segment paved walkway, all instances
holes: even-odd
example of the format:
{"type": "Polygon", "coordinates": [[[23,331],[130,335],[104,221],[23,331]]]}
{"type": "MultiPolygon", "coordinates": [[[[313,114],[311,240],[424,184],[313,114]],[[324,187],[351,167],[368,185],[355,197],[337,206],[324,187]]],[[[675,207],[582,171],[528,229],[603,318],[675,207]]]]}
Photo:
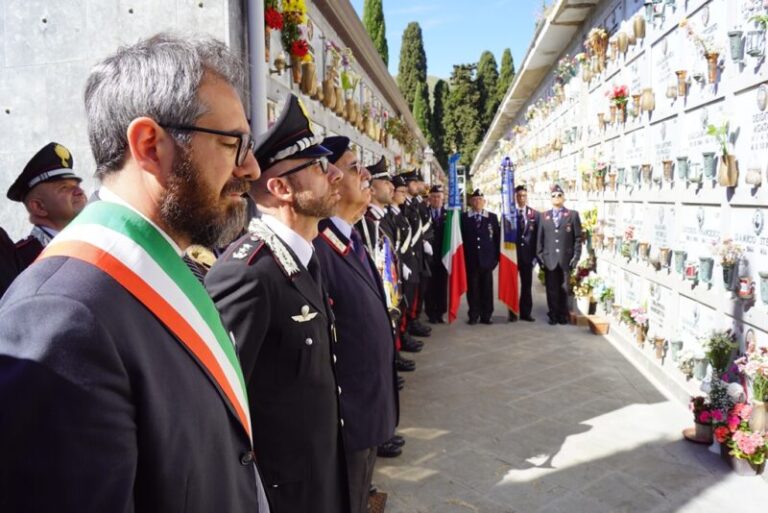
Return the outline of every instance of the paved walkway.
{"type": "Polygon", "coordinates": [[[493,325],[467,326],[465,308],[460,311],[460,319],[451,326],[435,326],[423,352],[416,355],[417,371],[403,374],[408,383],[401,395],[401,423],[398,431],[408,439],[403,455],[397,459],[379,459],[374,481],[381,490],[389,493],[387,513],[466,512],[499,513],[551,513],[688,512],[707,513],[767,511],[768,485],[763,479],[737,477],[718,456],[701,447],[681,440],[680,430],[689,425],[691,417],[685,406],[667,399],[606,340],[574,326],[547,326],[540,290],[534,311],[537,322],[508,324],[498,303],[493,325]]]}

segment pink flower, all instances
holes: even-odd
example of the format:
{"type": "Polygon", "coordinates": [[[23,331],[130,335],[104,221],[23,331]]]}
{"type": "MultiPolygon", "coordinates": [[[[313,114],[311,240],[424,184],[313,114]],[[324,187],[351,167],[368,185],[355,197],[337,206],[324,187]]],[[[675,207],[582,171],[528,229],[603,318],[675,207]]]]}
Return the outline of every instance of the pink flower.
{"type": "Polygon", "coordinates": [[[723,421],[723,413],[719,410],[716,409],[711,411],[713,421],[718,423],[723,421]]]}
{"type": "Polygon", "coordinates": [[[740,423],[740,420],[738,416],[732,415],[730,416],[729,416],[727,420],[727,424],[728,428],[732,433],[736,431],[740,423]]]}
{"type": "Polygon", "coordinates": [[[715,438],[719,443],[723,443],[727,441],[730,435],[728,428],[724,426],[720,426],[714,429],[714,434],[715,438]]]}
{"type": "Polygon", "coordinates": [[[699,417],[699,422],[703,424],[708,424],[711,422],[712,418],[711,412],[707,410],[700,412],[699,417]]]}
{"type": "Polygon", "coordinates": [[[763,436],[759,433],[748,434],[742,431],[738,431],[733,435],[733,439],[736,443],[738,448],[747,455],[753,455],[764,443],[763,436]]]}

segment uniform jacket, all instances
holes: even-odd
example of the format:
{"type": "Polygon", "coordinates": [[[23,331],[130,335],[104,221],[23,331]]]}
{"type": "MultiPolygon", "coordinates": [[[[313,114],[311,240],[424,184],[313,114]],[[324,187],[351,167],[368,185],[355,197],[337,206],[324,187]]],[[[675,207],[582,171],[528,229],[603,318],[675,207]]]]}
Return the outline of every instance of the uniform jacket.
{"type": "Polygon", "coordinates": [[[442,265],[442,246],[444,235],[444,229],[447,211],[444,207],[440,207],[436,218],[432,219],[432,209],[428,206],[428,214],[432,221],[431,225],[433,254],[431,258],[431,265],[433,266],[442,265]]]}
{"type": "Polygon", "coordinates": [[[540,262],[549,270],[555,270],[558,265],[566,272],[570,271],[579,261],[581,250],[581,225],[578,211],[563,208],[561,215],[559,228],[555,226],[552,209],[541,213],[541,220],[537,237],[537,255],[540,262]]]}
{"type": "Polygon", "coordinates": [[[37,257],[41,254],[43,250],[53,238],[53,234],[49,232],[49,229],[35,225],[27,238],[20,240],[16,243],[16,256],[19,267],[19,272],[21,272],[34,262],[37,257]]]}
{"type": "Polygon", "coordinates": [[[0,298],[20,272],[19,265],[16,254],[16,247],[6,232],[0,227],[0,298]]]}
{"type": "Polygon", "coordinates": [[[250,443],[244,430],[204,370],[183,346],[147,308],[104,272],[88,263],[64,257],[50,257],[33,265],[17,278],[0,303],[0,455],[0,511],[98,513],[108,512],[207,513],[214,511],[252,513],[257,510],[257,483],[250,443]]]}
{"type": "Polygon", "coordinates": [[[415,198],[408,198],[405,203],[401,206],[401,211],[407,220],[411,228],[411,233],[412,237],[411,242],[415,260],[415,267],[411,269],[418,275],[424,275],[429,276],[429,273],[425,274],[427,267],[427,262],[425,259],[424,244],[425,226],[422,215],[420,204],[415,198]]]}
{"type": "Polygon", "coordinates": [[[392,214],[398,233],[398,238],[397,251],[399,260],[401,281],[405,282],[414,283],[418,282],[418,276],[419,262],[413,242],[413,231],[409,222],[401,209],[398,213],[393,209],[388,210],[392,214]],[[407,266],[411,272],[407,279],[402,271],[402,266],[407,266]]]}
{"type": "Polygon", "coordinates": [[[524,207],[523,216],[518,216],[518,228],[517,233],[518,237],[516,243],[518,261],[518,265],[523,266],[532,266],[536,258],[538,233],[540,222],[540,216],[539,212],[528,206],[524,207]]]}
{"type": "Polygon", "coordinates": [[[469,211],[461,214],[461,229],[465,255],[466,265],[468,272],[473,272],[483,270],[493,270],[499,262],[501,232],[498,218],[494,213],[483,210],[479,231],[477,227],[477,223],[475,217],[469,215],[469,211]]]}
{"type": "Polygon", "coordinates": [[[350,240],[329,220],[320,221],[318,238],[314,242],[336,320],[337,352],[337,375],[341,392],[340,399],[345,421],[343,432],[346,451],[356,451],[377,446],[393,436],[397,418],[396,403],[396,380],[394,364],[394,339],[392,326],[385,302],[381,279],[366,249],[366,254],[373,276],[368,273],[352,249],[350,240]]]}
{"type": "Polygon", "coordinates": [[[284,243],[261,221],[252,221],[251,228],[257,230],[237,240],[217,261],[205,277],[205,284],[221,315],[225,328],[232,333],[239,349],[242,367],[248,390],[254,437],[254,449],[273,513],[333,513],[348,511],[346,481],[340,432],[342,421],[339,413],[337,385],[334,366],[333,318],[325,294],[290,248],[284,243]]]}

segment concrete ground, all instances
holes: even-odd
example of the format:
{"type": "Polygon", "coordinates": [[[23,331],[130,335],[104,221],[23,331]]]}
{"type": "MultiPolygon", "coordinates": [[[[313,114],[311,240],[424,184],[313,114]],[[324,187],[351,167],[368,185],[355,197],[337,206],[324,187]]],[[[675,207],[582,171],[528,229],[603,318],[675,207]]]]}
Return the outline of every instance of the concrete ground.
{"type": "Polygon", "coordinates": [[[606,338],[592,335],[587,328],[571,326],[549,326],[546,322],[544,299],[539,289],[534,299],[536,323],[506,323],[506,311],[497,303],[494,325],[466,325],[466,305],[453,325],[437,325],[422,352],[413,356],[417,363],[417,372],[403,374],[407,382],[401,397],[401,421],[398,430],[408,441],[400,458],[378,460],[374,481],[380,490],[388,493],[387,513],[466,512],[499,513],[551,513],[688,512],[707,513],[767,511],[768,485],[762,478],[735,476],[717,454],[681,439],[681,430],[692,424],[688,408],[653,386],[606,338]]]}

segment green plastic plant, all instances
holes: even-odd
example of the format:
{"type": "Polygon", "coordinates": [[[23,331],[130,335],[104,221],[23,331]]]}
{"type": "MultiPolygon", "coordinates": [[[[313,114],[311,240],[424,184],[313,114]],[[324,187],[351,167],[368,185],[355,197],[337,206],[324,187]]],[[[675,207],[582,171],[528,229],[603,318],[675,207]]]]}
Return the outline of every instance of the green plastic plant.
{"type": "Polygon", "coordinates": [[[729,125],[727,121],[719,126],[711,124],[707,125],[707,135],[711,136],[716,138],[721,148],[722,156],[727,157],[729,155],[727,145],[728,145],[729,129],[729,125]]]}
{"type": "Polygon", "coordinates": [[[755,22],[759,24],[764,31],[768,26],[768,14],[760,14],[752,17],[749,21],[755,22]]]}

